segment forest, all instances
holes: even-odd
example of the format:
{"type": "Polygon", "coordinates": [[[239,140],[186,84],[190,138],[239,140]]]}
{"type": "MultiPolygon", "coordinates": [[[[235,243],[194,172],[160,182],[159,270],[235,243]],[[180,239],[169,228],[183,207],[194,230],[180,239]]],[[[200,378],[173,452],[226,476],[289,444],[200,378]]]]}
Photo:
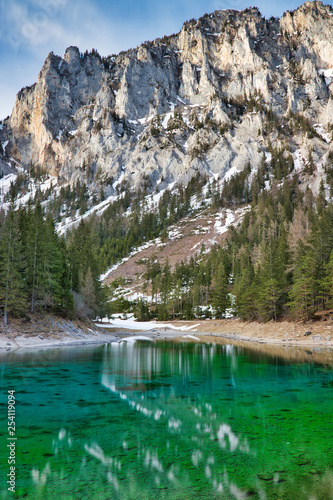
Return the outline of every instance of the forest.
{"type": "MultiPolygon", "coordinates": [[[[17,186],[12,186],[8,211],[0,212],[0,302],[2,321],[6,324],[9,317],[24,317],[30,313],[43,311],[70,317],[111,315],[118,312],[134,312],[140,320],[151,319],[221,317],[232,314],[248,320],[266,321],[284,319],[310,320],[320,311],[333,307],[333,205],[325,199],[324,183],[320,184],[319,195],[315,198],[310,189],[301,189],[290,152],[272,148],[269,164],[264,154],[259,170],[252,171],[250,163],[227,182],[212,181],[198,172],[186,186],[178,185],[173,191],[165,190],[156,206],[150,206],[146,197],[151,190],[148,178],[141,188],[134,191],[125,185],[121,196],[107,208],[101,216],[91,215],[65,236],[59,237],[56,231],[55,220],[59,220],[62,210],[83,214],[90,200],[85,185],[62,189],[58,197],[47,203],[42,192],[26,207],[16,206],[17,186]],[[147,298],[131,302],[115,296],[114,292],[119,282],[103,288],[99,275],[144,242],[160,237],[165,241],[168,237],[168,227],[193,212],[192,200],[203,210],[214,212],[225,207],[234,208],[250,205],[250,209],[237,227],[232,227],[225,245],[221,247],[215,246],[208,254],[203,247],[199,254],[171,268],[168,262],[162,263],[152,259],[145,263],[143,288],[147,298]]],[[[333,174],[333,159],[329,156],[326,168],[326,178],[332,196],[333,174]]],[[[311,157],[308,158],[308,169],[311,176],[311,157]]]]}
{"type": "Polygon", "coordinates": [[[192,319],[196,317],[223,317],[228,312],[247,320],[265,321],[284,319],[308,320],[314,318],[315,313],[333,307],[333,205],[326,203],[322,189],[315,203],[311,190],[301,193],[296,177],[293,182],[285,182],[271,191],[264,191],[259,195],[257,204],[247,213],[239,227],[233,228],[224,248],[216,246],[208,255],[201,254],[187,262],[183,262],[171,270],[167,262],[163,267],[156,261],[146,263],[146,289],[150,291],[150,309],[141,300],[138,317],[156,316],[162,320],[173,317],[192,319]]]}

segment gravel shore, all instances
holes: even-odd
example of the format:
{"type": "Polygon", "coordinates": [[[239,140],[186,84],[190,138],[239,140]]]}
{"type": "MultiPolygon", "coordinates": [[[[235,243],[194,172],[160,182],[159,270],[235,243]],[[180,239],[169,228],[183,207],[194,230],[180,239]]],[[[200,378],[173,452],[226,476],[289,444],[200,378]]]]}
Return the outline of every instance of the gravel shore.
{"type": "Polygon", "coordinates": [[[236,319],[199,321],[174,321],[165,328],[157,322],[147,331],[147,323],[142,325],[142,330],[132,330],[111,326],[106,327],[95,323],[63,321],[52,318],[44,319],[29,325],[29,329],[23,329],[22,325],[14,324],[0,332],[0,349],[24,349],[48,347],[99,344],[118,342],[129,336],[144,336],[153,340],[164,339],[175,339],[192,342],[227,342],[263,345],[303,346],[305,348],[319,347],[333,349],[333,321],[308,323],[272,322],[265,324],[250,322],[246,323],[236,319]],[[184,327],[192,328],[186,331],[179,331],[184,327]]]}

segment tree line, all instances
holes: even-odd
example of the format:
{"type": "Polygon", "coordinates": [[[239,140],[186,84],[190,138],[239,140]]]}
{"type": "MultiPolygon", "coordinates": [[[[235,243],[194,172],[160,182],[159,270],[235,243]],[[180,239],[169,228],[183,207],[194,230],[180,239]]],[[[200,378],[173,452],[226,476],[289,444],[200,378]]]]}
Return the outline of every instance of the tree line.
{"type": "MultiPolygon", "coordinates": [[[[122,195],[107,208],[101,216],[94,215],[84,220],[65,237],[58,237],[53,219],[59,215],[59,206],[54,199],[50,204],[37,198],[26,207],[16,207],[14,196],[7,212],[0,212],[0,307],[5,324],[9,315],[20,316],[38,311],[46,311],[67,316],[84,315],[93,316],[135,310],[140,319],[155,317],[164,320],[169,318],[222,317],[229,309],[244,319],[274,320],[291,317],[310,320],[317,311],[333,306],[333,204],[326,201],[323,182],[316,200],[310,190],[301,191],[290,153],[272,148],[270,163],[264,155],[258,170],[252,173],[250,165],[226,182],[210,181],[198,172],[185,187],[180,185],[172,192],[165,190],[155,206],[146,198],[150,187],[146,182],[141,190],[134,191],[125,186],[122,195]],[[125,300],[109,301],[109,289],[102,287],[99,277],[101,273],[127,255],[136,247],[157,237],[167,241],[169,227],[193,212],[193,202],[198,207],[214,210],[251,204],[251,209],[237,228],[232,228],[224,248],[214,247],[208,254],[203,246],[200,254],[171,268],[168,263],[162,264],[153,259],[147,262],[144,274],[144,291],[149,299],[131,303],[125,300]]],[[[82,214],[81,205],[88,202],[86,187],[77,184],[73,190],[62,188],[61,197],[82,214]]],[[[327,181],[331,190],[332,158],[326,166],[327,181]]]]}
{"type": "Polygon", "coordinates": [[[41,205],[38,201],[34,208],[30,205],[25,208],[20,207],[16,210],[13,203],[7,212],[2,211],[0,215],[0,306],[4,324],[8,323],[8,317],[23,317],[30,313],[43,312],[43,311],[70,317],[97,313],[103,302],[103,291],[98,278],[98,270],[96,265],[89,233],[83,225],[76,238],[66,240],[57,235],[53,218],[49,212],[45,214],[41,205]]]}
{"type": "Polygon", "coordinates": [[[141,300],[137,306],[137,314],[140,319],[155,317],[162,320],[174,317],[189,319],[197,317],[222,317],[230,310],[242,319],[265,321],[292,318],[306,320],[313,318],[317,312],[333,307],[333,205],[325,200],[323,184],[316,200],[309,189],[302,193],[296,176],[291,180],[285,180],[282,185],[269,191],[262,191],[257,202],[245,216],[238,228],[231,228],[231,234],[223,248],[215,246],[207,255],[203,247],[200,254],[175,266],[172,272],[167,261],[163,266],[152,258],[146,263],[145,282],[144,288],[149,300],[141,300]]]}

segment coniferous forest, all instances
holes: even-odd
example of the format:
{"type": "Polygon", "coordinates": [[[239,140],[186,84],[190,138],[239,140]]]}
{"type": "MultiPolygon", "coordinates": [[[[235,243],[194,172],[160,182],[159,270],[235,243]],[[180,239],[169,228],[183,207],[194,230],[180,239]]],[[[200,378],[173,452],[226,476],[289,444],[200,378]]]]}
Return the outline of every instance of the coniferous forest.
{"type": "Polygon", "coordinates": [[[151,302],[156,304],[149,311],[145,303],[140,303],[139,316],[149,317],[152,311],[160,320],[178,316],[188,319],[196,317],[221,317],[231,308],[232,312],[243,319],[265,321],[283,319],[310,320],[317,312],[333,307],[333,205],[325,201],[322,185],[318,198],[314,200],[311,190],[301,193],[296,176],[291,182],[287,181],[269,191],[263,190],[239,226],[232,229],[225,248],[216,247],[207,255],[202,254],[178,265],[172,272],[167,264],[161,268],[158,262],[148,262],[146,275],[147,289],[151,291],[151,302]]]}
{"type": "Polygon", "coordinates": [[[274,150],[269,166],[264,157],[258,172],[252,173],[250,165],[221,186],[218,181],[210,182],[198,173],[185,187],[179,186],[172,192],[165,190],[157,206],[152,208],[147,205],[148,184],[135,192],[124,186],[123,195],[110,205],[101,216],[91,215],[64,237],[57,236],[54,219],[59,218],[59,208],[70,199],[83,214],[88,198],[80,195],[82,190],[66,191],[66,199],[47,204],[36,196],[35,201],[26,207],[16,207],[13,194],[9,210],[1,213],[0,228],[0,294],[1,312],[5,325],[9,316],[23,317],[29,313],[45,311],[69,317],[108,315],[118,312],[135,312],[139,319],[157,318],[163,320],[174,318],[192,319],[198,317],[224,317],[226,311],[247,320],[312,319],[319,311],[333,307],[333,205],[326,201],[323,182],[315,199],[310,189],[301,190],[298,176],[293,175],[293,159],[274,150]],[[168,227],[193,212],[190,201],[194,197],[206,211],[215,211],[224,207],[235,208],[250,204],[251,208],[237,227],[232,227],[225,245],[221,247],[217,246],[207,253],[203,247],[200,254],[176,265],[172,270],[169,264],[150,259],[145,264],[143,289],[147,298],[132,302],[119,298],[112,300],[117,283],[102,287],[99,275],[144,242],[160,237],[165,240],[168,236],[168,227]],[[269,180],[270,190],[265,187],[269,180]],[[208,187],[203,195],[203,186],[208,187]]]}

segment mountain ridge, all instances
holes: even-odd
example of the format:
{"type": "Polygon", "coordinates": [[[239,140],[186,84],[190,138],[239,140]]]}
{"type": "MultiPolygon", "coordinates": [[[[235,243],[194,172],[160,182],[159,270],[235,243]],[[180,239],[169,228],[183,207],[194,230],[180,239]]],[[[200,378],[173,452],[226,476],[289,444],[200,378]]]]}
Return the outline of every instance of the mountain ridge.
{"type": "Polygon", "coordinates": [[[138,186],[146,181],[152,191],[159,182],[159,190],[174,181],[186,183],[198,171],[206,175],[217,174],[222,178],[230,170],[241,171],[249,161],[255,170],[273,143],[294,153],[300,149],[304,158],[312,148],[315,161],[320,161],[331,147],[313,125],[320,124],[322,132],[330,139],[333,111],[331,74],[333,17],[333,7],[317,2],[306,2],[293,13],[287,12],[279,19],[265,20],[256,7],[242,11],[218,11],[184,23],[180,33],[148,42],[115,56],[102,57],[94,50],[81,55],[77,47],[68,47],[63,58],[50,53],[47,57],[35,84],[19,91],[11,116],[1,124],[0,143],[6,144],[2,162],[3,174],[15,173],[15,166],[20,165],[26,171],[31,164],[41,165],[51,174],[72,185],[79,181],[87,184],[92,192],[99,193],[102,187],[107,196],[118,193],[115,184],[120,178],[124,185],[138,186]],[[296,130],[297,120],[302,122],[300,130],[296,130]]]}
{"type": "Polygon", "coordinates": [[[333,305],[333,220],[332,77],[333,25],[332,8],[319,2],[307,2],[298,9],[277,19],[264,20],[256,8],[243,11],[219,11],[185,23],[179,34],[149,42],[117,56],[102,57],[94,50],[81,55],[77,47],[69,47],[63,58],[50,53],[39,74],[36,84],[19,92],[12,115],[0,124],[1,161],[0,170],[0,301],[5,325],[8,315],[22,315],[36,310],[76,317],[134,312],[142,319],[222,317],[227,314],[263,321],[292,317],[308,320],[333,305]]]}

